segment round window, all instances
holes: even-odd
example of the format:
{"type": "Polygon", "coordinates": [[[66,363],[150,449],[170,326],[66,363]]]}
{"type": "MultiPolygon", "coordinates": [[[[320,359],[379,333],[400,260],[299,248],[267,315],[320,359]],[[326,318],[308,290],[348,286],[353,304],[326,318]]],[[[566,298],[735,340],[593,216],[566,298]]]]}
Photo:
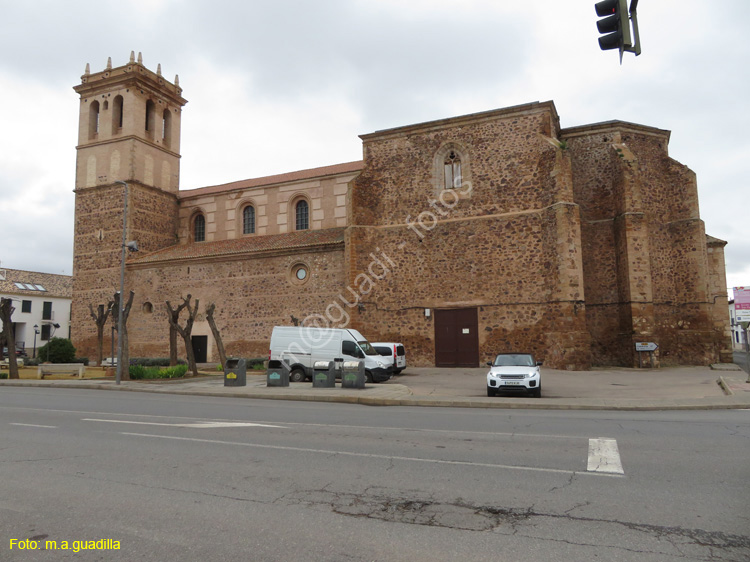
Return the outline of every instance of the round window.
{"type": "Polygon", "coordinates": [[[298,284],[302,284],[307,282],[310,276],[309,268],[306,264],[302,263],[296,263],[291,267],[290,272],[290,279],[292,283],[298,284]]]}

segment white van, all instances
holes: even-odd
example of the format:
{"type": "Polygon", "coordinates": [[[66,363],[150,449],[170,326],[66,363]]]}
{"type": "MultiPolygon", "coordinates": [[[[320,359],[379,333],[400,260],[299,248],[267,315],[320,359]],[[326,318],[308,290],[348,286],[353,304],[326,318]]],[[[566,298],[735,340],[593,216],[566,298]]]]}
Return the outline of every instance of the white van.
{"type": "Polygon", "coordinates": [[[278,326],[273,328],[269,353],[269,360],[282,360],[290,366],[290,382],[302,382],[307,379],[312,379],[313,365],[318,361],[330,362],[339,359],[345,361],[360,359],[364,360],[366,381],[371,383],[387,381],[390,377],[389,364],[379,355],[359,332],[352,329],[278,326]]]}
{"type": "Polygon", "coordinates": [[[393,374],[399,375],[406,367],[406,362],[405,349],[403,344],[395,342],[374,342],[370,344],[382,357],[387,357],[392,365],[393,374]]]}

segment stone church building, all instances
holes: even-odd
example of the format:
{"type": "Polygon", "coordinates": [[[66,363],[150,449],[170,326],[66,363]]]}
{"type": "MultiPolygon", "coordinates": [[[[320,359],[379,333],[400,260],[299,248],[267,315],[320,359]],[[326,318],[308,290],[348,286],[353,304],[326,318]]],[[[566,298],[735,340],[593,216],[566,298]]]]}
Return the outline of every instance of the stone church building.
{"type": "Polygon", "coordinates": [[[127,240],[136,240],[141,250],[127,257],[124,286],[136,294],[128,323],[131,356],[168,356],[169,329],[165,302],[177,303],[189,293],[201,303],[192,334],[198,361],[218,361],[218,352],[204,313],[206,304],[216,303],[216,317],[228,355],[266,357],[273,325],[353,326],[371,341],[403,342],[412,366],[480,366],[500,352],[531,351],[548,367],[581,370],[596,365],[638,366],[637,342],[656,342],[659,363],[703,365],[731,359],[723,241],[707,236],[699,212],[695,173],[668,156],[669,131],[617,120],[563,129],[553,102],[534,103],[363,134],[363,160],[191,190],[179,190],[181,110],[186,103],[177,77],[172,83],[131,56],[127,65],[92,73],[87,69],[75,91],[81,96],[75,192],[75,242],[73,280],[72,338],[80,356],[95,356],[96,328],[87,307],[107,302],[119,288],[124,196],[124,181],[128,183],[127,240]]]}

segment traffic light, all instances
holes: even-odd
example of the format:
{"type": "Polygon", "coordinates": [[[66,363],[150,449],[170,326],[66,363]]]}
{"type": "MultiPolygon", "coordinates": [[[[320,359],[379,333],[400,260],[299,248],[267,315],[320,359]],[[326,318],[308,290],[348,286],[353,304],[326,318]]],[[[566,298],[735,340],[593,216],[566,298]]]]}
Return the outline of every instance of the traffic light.
{"type": "Polygon", "coordinates": [[[630,22],[627,4],[627,0],[604,0],[595,4],[596,15],[605,18],[597,21],[598,32],[604,35],[598,39],[601,50],[619,49],[622,57],[622,53],[626,50],[630,50],[633,46],[630,30],[630,22]]]}

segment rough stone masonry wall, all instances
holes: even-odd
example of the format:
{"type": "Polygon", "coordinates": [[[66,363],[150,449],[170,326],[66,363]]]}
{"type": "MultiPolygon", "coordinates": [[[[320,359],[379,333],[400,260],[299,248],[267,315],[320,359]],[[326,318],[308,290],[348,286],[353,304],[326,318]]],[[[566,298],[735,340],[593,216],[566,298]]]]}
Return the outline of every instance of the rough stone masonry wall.
{"type": "Polygon", "coordinates": [[[402,341],[407,347],[412,365],[435,365],[434,316],[425,317],[424,308],[478,308],[480,363],[503,351],[533,351],[551,367],[577,369],[589,366],[588,335],[586,331],[578,211],[572,201],[569,160],[544,137],[554,136],[556,117],[548,105],[535,108],[422,130],[377,134],[365,139],[365,169],[355,181],[352,192],[353,223],[347,238],[347,283],[362,296],[363,311],[353,314],[354,325],[373,341],[402,341]],[[465,180],[471,181],[471,194],[450,207],[437,209],[431,204],[440,192],[435,190],[435,155],[448,142],[461,149],[465,180]],[[369,270],[374,256],[388,255],[391,272],[365,292],[361,275],[369,270]]]}
{"type": "Polygon", "coordinates": [[[709,299],[709,267],[704,226],[699,217],[695,176],[689,169],[668,157],[667,150],[668,136],[665,131],[635,129],[627,124],[607,124],[563,132],[572,153],[575,199],[581,208],[587,318],[592,340],[593,363],[632,366],[637,363],[633,340],[658,342],[660,364],[706,364],[717,360],[721,340],[711,321],[713,305],[709,299]]]}
{"type": "MultiPolygon", "coordinates": [[[[120,184],[93,188],[79,189],[76,194],[75,240],[71,329],[72,339],[79,356],[96,357],[96,326],[89,313],[89,303],[96,309],[98,304],[106,304],[120,288],[120,275],[124,189],[120,184]]],[[[127,240],[137,240],[141,251],[153,251],[175,244],[175,233],[176,201],[174,196],[130,182],[129,194],[127,240]]],[[[110,320],[105,331],[104,355],[109,356],[111,343],[110,320]]],[[[131,287],[126,276],[126,295],[131,287]]]]}
{"type": "MultiPolygon", "coordinates": [[[[313,314],[325,315],[326,309],[343,290],[343,249],[339,247],[320,251],[292,252],[280,255],[245,256],[240,259],[214,259],[173,264],[167,263],[148,267],[138,266],[129,269],[127,275],[129,285],[137,288],[129,325],[130,356],[169,356],[169,326],[165,303],[168,299],[174,308],[189,294],[199,301],[199,313],[191,335],[208,335],[208,361],[220,361],[205,315],[206,306],[212,302],[216,304],[215,319],[228,355],[247,357],[267,357],[272,329],[274,325],[293,325],[292,315],[300,321],[313,314]],[[309,280],[303,284],[295,282],[291,273],[292,265],[303,263],[309,267],[309,280]]],[[[181,357],[185,357],[184,344],[178,338],[178,349],[181,357]]],[[[183,311],[181,325],[187,316],[183,311]]]]}

